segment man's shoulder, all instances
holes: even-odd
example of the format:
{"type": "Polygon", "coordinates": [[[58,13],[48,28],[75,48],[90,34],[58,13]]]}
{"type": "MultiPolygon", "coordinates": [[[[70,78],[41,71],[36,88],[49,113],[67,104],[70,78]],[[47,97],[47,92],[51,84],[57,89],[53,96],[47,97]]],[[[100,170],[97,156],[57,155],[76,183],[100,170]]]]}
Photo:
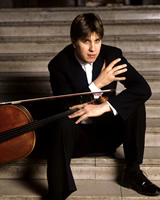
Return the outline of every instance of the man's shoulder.
{"type": "Polygon", "coordinates": [[[117,47],[108,45],[102,44],[101,49],[102,53],[104,51],[113,52],[117,52],[121,51],[121,49],[117,47]]]}
{"type": "Polygon", "coordinates": [[[66,55],[73,54],[74,50],[73,46],[74,45],[70,44],[68,45],[61,50],[57,55],[57,56],[62,55],[66,55]]]}
{"type": "Polygon", "coordinates": [[[73,46],[74,45],[70,44],[63,49],[56,55],[55,56],[49,63],[49,65],[54,64],[52,63],[56,63],[59,62],[57,63],[66,62],[69,58],[71,56],[73,56],[74,50],[73,46]]]}
{"type": "Polygon", "coordinates": [[[102,43],[100,55],[105,59],[109,59],[112,60],[118,58],[122,56],[122,52],[120,48],[116,47],[103,44],[102,43]]]}

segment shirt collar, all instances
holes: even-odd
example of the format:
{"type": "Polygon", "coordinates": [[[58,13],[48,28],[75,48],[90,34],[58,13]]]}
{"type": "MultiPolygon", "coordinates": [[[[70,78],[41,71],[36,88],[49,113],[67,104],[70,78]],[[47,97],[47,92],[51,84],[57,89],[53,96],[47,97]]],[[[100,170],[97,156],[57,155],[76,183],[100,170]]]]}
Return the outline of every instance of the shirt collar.
{"type": "Polygon", "coordinates": [[[75,52],[75,56],[77,60],[79,63],[83,68],[87,65],[89,66],[89,64],[92,68],[93,64],[94,63],[87,63],[81,60],[77,57],[76,53],[75,52]]]}

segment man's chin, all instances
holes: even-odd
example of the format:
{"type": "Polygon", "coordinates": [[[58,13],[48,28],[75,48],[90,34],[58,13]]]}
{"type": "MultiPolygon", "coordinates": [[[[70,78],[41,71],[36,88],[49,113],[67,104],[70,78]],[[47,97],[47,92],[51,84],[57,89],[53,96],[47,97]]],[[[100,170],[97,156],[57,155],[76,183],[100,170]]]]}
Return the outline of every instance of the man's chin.
{"type": "Polygon", "coordinates": [[[96,59],[97,58],[90,58],[85,61],[88,63],[94,63],[96,59]]]}

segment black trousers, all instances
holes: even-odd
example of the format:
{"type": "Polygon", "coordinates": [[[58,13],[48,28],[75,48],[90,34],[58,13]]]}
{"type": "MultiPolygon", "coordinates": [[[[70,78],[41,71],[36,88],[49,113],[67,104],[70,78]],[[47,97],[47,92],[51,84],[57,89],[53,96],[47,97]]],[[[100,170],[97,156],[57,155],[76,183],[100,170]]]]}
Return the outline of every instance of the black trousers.
{"type": "Polygon", "coordinates": [[[90,153],[100,153],[98,152],[113,153],[122,143],[124,149],[126,164],[138,164],[142,163],[143,159],[144,147],[144,143],[146,123],[146,116],[144,103],[136,109],[133,112],[127,120],[123,120],[119,115],[115,116],[111,113],[106,113],[100,117],[92,118],[93,124],[81,124],[75,125],[75,119],[64,118],[57,121],[56,128],[53,139],[51,143],[48,160],[47,174],[48,178],[48,187],[49,191],[50,199],[55,200],[63,200],[67,198],[70,194],[76,190],[76,187],[70,166],[71,158],[80,157],[84,156],[90,153]]]}

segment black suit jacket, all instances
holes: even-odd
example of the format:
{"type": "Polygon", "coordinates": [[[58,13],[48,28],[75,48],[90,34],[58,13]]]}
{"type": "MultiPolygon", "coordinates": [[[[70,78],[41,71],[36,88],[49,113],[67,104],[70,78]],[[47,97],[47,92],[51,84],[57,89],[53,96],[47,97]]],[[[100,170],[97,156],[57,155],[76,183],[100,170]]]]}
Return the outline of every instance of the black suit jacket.
{"type": "MultiPolygon", "coordinates": [[[[106,66],[112,61],[118,58],[121,58],[121,61],[117,64],[127,64],[127,68],[128,70],[124,73],[119,76],[126,76],[126,81],[121,81],[125,88],[123,91],[116,95],[115,93],[110,94],[110,98],[109,101],[112,106],[116,109],[123,119],[127,119],[135,108],[140,104],[145,102],[151,95],[151,91],[149,86],[145,80],[127,61],[123,56],[121,50],[115,47],[108,46],[102,44],[101,50],[99,55],[93,65],[92,80],[94,81],[98,76],[100,72],[105,59],[106,61],[106,66]]],[[[66,94],[84,92],[90,91],[87,80],[86,73],[78,62],[75,57],[73,45],[71,44],[66,47],[51,60],[49,64],[50,79],[53,92],[54,95],[66,94]]],[[[70,106],[79,103],[76,98],[69,98],[67,99],[63,99],[62,102],[61,107],[63,106],[66,110],[70,106]]],[[[117,85],[116,81],[102,88],[103,89],[116,89],[117,85]]]]}

